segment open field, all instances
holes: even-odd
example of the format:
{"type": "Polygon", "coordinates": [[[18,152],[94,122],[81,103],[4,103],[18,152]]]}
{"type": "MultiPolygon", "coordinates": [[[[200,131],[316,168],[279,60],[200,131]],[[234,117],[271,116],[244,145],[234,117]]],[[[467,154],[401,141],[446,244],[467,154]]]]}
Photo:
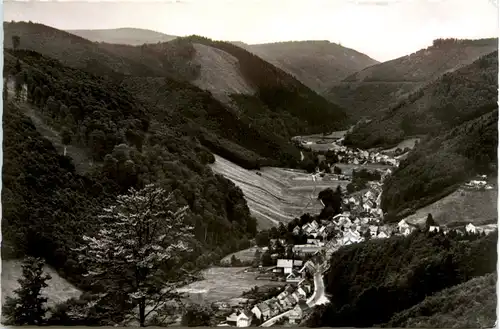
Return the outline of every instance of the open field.
{"type": "Polygon", "coordinates": [[[235,268],[213,267],[203,271],[204,280],[194,282],[186,286],[179,289],[179,291],[188,294],[192,300],[199,300],[201,299],[205,302],[228,301],[234,298],[239,298],[243,292],[251,289],[256,286],[280,286],[285,284],[284,282],[261,280],[256,280],[257,273],[245,272],[245,268],[235,268]]]}
{"type": "Polygon", "coordinates": [[[492,220],[496,222],[497,217],[497,206],[498,190],[496,189],[480,191],[460,189],[441,199],[427,206],[420,209],[414,214],[407,217],[406,220],[411,223],[423,223],[430,212],[439,225],[444,225],[459,221],[468,222],[478,225],[492,220]]]}
{"type": "Polygon", "coordinates": [[[380,164],[370,164],[372,163],[360,165],[352,164],[347,164],[340,163],[334,165],[338,167],[342,170],[342,174],[347,175],[352,175],[353,170],[359,170],[363,169],[372,170],[378,169],[383,170],[394,168],[390,165],[380,164]]]}
{"type": "MultiPolygon", "coordinates": [[[[49,274],[52,278],[46,282],[49,286],[42,290],[42,294],[48,299],[47,306],[53,306],[56,304],[74,297],[77,298],[81,295],[81,291],[76,288],[64,279],[58,275],[58,273],[47,265],[44,269],[45,273],[49,274]]],[[[6,296],[15,297],[14,290],[20,287],[17,280],[22,277],[22,260],[2,260],[1,289],[2,296],[1,297],[2,305],[6,302],[6,296]]]]}
{"type": "Polygon", "coordinates": [[[312,214],[319,213],[323,207],[317,199],[317,195],[320,191],[329,187],[334,189],[339,185],[345,188],[349,181],[328,180],[328,175],[318,181],[312,181],[312,175],[300,171],[281,168],[267,167],[260,170],[260,176],[256,170],[247,170],[225,159],[215,155],[216,161],[211,166],[214,171],[229,179],[242,189],[252,214],[257,220],[260,229],[266,229],[283,222],[287,222],[308,212],[312,214]]]}
{"type": "Polygon", "coordinates": [[[302,144],[302,147],[314,151],[321,152],[325,152],[331,149],[335,149],[334,141],[343,137],[344,137],[348,130],[342,131],[336,131],[331,133],[327,135],[319,134],[300,136],[296,136],[291,139],[296,140],[302,142],[308,142],[313,144],[302,144]]]}
{"type": "Polygon", "coordinates": [[[394,147],[387,149],[382,150],[381,153],[392,155],[397,148],[399,148],[402,150],[403,150],[408,147],[408,148],[413,149],[415,146],[417,141],[420,141],[420,138],[410,138],[404,140],[394,147]]]}
{"type": "Polygon", "coordinates": [[[254,260],[256,250],[258,249],[262,251],[260,247],[255,246],[247,249],[241,250],[234,253],[232,253],[223,258],[221,261],[222,264],[230,264],[230,260],[233,255],[238,259],[243,262],[250,262],[254,260]]]}

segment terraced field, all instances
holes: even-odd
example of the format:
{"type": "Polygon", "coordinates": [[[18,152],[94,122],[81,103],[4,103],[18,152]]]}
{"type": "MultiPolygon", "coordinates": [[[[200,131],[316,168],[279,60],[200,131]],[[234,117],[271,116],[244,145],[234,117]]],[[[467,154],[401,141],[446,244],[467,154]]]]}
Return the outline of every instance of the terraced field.
{"type": "Polygon", "coordinates": [[[260,229],[265,229],[277,225],[281,222],[285,223],[305,213],[319,213],[323,207],[316,197],[320,191],[327,188],[335,188],[339,185],[345,188],[349,181],[330,180],[328,176],[313,182],[312,176],[304,172],[290,169],[270,167],[263,168],[259,171],[245,169],[227,160],[216,155],[216,161],[211,166],[213,171],[220,174],[229,179],[242,189],[252,214],[257,220],[260,229]]]}

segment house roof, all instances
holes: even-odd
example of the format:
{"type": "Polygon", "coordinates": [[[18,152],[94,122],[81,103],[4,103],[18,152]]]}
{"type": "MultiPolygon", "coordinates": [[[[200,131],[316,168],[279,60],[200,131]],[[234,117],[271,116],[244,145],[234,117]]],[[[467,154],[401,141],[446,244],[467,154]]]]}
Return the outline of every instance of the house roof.
{"type": "Polygon", "coordinates": [[[243,310],[238,316],[238,318],[245,317],[249,319],[251,319],[253,316],[254,315],[250,312],[246,310],[243,310]]]}
{"type": "Polygon", "coordinates": [[[298,302],[297,306],[303,311],[304,311],[309,309],[309,307],[305,301],[302,300],[298,302]]]}
{"type": "Polygon", "coordinates": [[[281,267],[286,268],[293,267],[293,260],[291,259],[278,259],[277,263],[277,267],[281,267]]]}

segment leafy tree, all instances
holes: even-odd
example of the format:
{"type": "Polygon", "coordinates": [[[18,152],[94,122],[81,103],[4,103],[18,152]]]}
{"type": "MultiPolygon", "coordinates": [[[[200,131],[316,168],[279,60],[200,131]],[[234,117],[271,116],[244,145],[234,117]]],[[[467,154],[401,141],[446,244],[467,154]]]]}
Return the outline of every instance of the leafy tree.
{"type": "Polygon", "coordinates": [[[15,35],[13,36],[12,37],[12,44],[14,49],[17,50],[19,48],[20,44],[20,37],[16,35],[15,35]]]}
{"type": "Polygon", "coordinates": [[[17,296],[16,298],[8,297],[5,305],[3,311],[9,322],[15,325],[40,325],[44,323],[44,317],[47,310],[44,305],[47,301],[47,298],[41,296],[41,290],[47,286],[46,281],[52,279],[49,275],[43,273],[44,262],[41,258],[27,257],[22,266],[22,270],[23,276],[18,281],[21,287],[14,291],[17,296]]]}
{"type": "Polygon", "coordinates": [[[182,326],[192,327],[205,326],[211,326],[211,321],[212,311],[205,307],[198,305],[191,305],[183,314],[181,322],[182,326]]]}
{"type": "Polygon", "coordinates": [[[193,236],[191,232],[193,228],[185,222],[186,207],[176,209],[173,193],[167,195],[165,190],[151,184],[138,191],[132,188],[127,195],[118,196],[115,205],[104,209],[100,217],[103,221],[103,226],[96,237],[83,237],[89,244],[81,248],[81,259],[88,264],[89,275],[99,282],[105,282],[109,295],[121,291],[126,291],[129,302],[139,307],[139,322],[141,326],[145,326],[146,319],[155,310],[165,304],[166,299],[178,297],[172,283],[166,283],[162,278],[165,274],[163,266],[166,262],[178,260],[181,253],[189,250],[188,245],[193,236]],[[150,311],[146,312],[146,307],[152,307],[150,311]]]}
{"type": "Polygon", "coordinates": [[[342,172],[341,168],[337,167],[339,166],[334,166],[333,172],[338,175],[342,174],[342,172]]]}
{"type": "Polygon", "coordinates": [[[259,247],[263,247],[268,246],[270,240],[269,233],[268,231],[260,231],[256,236],[256,243],[259,247]]]}
{"type": "Polygon", "coordinates": [[[262,253],[261,253],[260,249],[256,249],[254,256],[254,260],[253,265],[257,267],[260,264],[261,260],[262,253]]]}

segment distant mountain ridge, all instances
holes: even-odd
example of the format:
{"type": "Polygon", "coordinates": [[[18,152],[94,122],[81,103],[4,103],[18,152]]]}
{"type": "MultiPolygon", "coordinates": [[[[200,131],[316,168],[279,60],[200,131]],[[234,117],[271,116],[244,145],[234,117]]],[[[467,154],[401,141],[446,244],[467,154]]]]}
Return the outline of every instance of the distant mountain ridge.
{"type": "Polygon", "coordinates": [[[176,36],[170,35],[155,31],[146,29],[134,28],[117,28],[115,29],[96,29],[90,30],[86,29],[74,30],[65,30],[68,32],[94,42],[102,42],[116,44],[139,45],[149,43],[168,42],[178,37],[176,36]]]}
{"type": "Polygon", "coordinates": [[[365,68],[379,63],[379,62],[362,53],[357,51],[326,40],[309,40],[305,41],[292,41],[250,45],[238,42],[236,44],[254,53],[260,57],[294,76],[306,85],[317,92],[321,93],[330,88],[335,84],[352,74],[365,68]]]}
{"type": "Polygon", "coordinates": [[[349,76],[324,94],[326,98],[346,108],[353,118],[376,117],[384,110],[396,103],[418,87],[443,74],[469,64],[481,57],[498,49],[498,38],[475,40],[437,39],[432,45],[409,55],[389,61],[374,65],[349,76]]]}

